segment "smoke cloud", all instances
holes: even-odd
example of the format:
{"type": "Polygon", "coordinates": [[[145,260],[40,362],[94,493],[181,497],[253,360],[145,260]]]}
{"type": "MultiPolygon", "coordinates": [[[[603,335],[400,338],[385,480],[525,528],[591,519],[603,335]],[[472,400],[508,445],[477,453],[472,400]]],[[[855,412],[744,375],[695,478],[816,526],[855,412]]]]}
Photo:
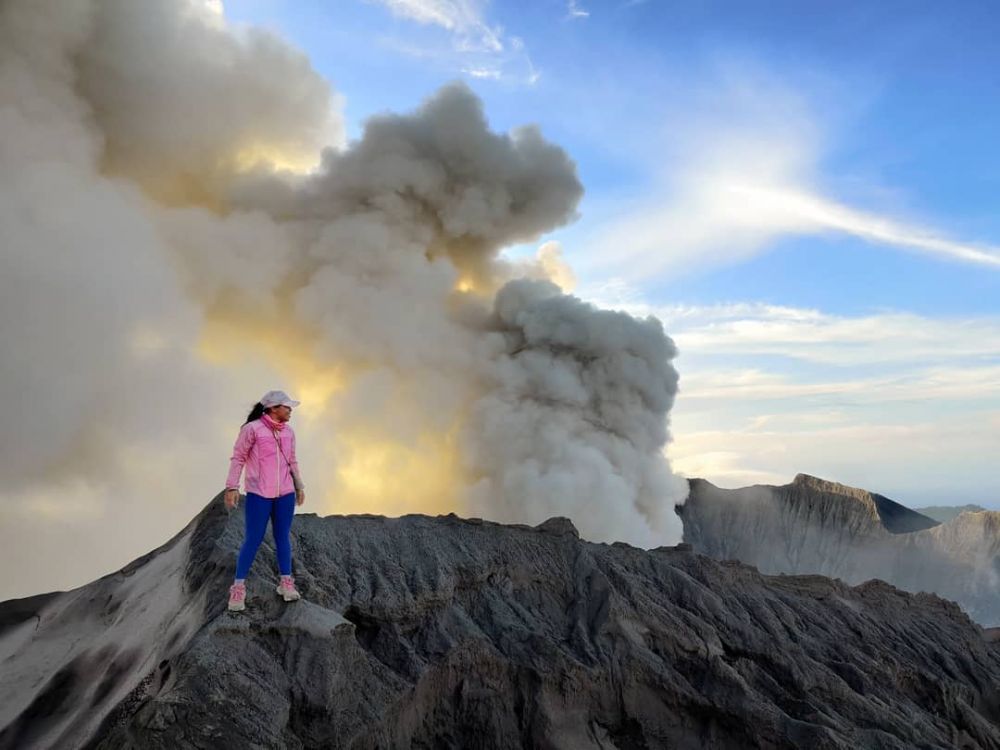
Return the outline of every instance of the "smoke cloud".
{"type": "Polygon", "coordinates": [[[583,190],[570,157],[530,125],[505,135],[490,131],[480,100],[461,83],[442,88],[412,114],[372,117],[358,141],[345,144],[339,97],[299,52],[268,32],[230,29],[213,3],[107,0],[72,3],[18,0],[0,6],[0,382],[5,385],[7,428],[0,435],[0,540],[7,569],[27,571],[17,580],[3,580],[0,598],[82,583],[163,541],[219,489],[240,418],[262,391],[284,386],[304,402],[295,419],[310,505],[315,512],[454,512],[533,524],[553,515],[569,515],[588,539],[651,545],[678,542],[682,530],[671,508],[687,493],[663,457],[668,415],[677,387],[673,345],[657,321],[594,308],[567,294],[573,278],[554,243],[544,244],[535,262],[507,262],[501,252],[573,220],[583,190]]]}

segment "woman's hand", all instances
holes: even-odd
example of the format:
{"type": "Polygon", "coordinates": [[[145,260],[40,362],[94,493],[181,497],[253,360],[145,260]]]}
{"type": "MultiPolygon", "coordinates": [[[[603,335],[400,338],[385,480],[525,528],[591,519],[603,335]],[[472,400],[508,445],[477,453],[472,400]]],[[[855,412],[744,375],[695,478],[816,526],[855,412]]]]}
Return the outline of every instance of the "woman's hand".
{"type": "Polygon", "coordinates": [[[227,509],[231,510],[235,508],[238,503],[239,497],[239,489],[226,489],[224,495],[224,503],[227,509]]]}
{"type": "Polygon", "coordinates": [[[296,490],[296,505],[301,506],[305,501],[305,492],[304,488],[296,490]]]}

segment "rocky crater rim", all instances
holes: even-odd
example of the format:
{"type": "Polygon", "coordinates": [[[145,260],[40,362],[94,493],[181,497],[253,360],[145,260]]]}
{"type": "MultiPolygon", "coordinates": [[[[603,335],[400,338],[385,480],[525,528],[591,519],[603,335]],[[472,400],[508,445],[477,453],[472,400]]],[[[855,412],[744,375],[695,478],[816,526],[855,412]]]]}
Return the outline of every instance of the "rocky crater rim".
{"type": "Polygon", "coordinates": [[[853,487],[804,473],[798,473],[789,486],[800,487],[820,492],[842,495],[870,503],[874,509],[874,502],[872,493],[867,490],[853,487]]]}

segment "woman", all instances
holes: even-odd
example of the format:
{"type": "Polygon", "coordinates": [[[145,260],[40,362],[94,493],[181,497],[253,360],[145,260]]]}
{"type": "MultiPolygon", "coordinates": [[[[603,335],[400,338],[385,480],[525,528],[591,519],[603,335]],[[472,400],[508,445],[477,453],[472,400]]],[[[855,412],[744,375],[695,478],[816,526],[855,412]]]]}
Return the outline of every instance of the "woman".
{"type": "Polygon", "coordinates": [[[296,453],[295,435],[289,423],[292,409],[300,404],[282,391],[268,391],[253,408],[241,429],[233,449],[224,497],[225,506],[231,510],[238,504],[241,471],[246,467],[245,537],[237,561],[235,580],[229,591],[229,611],[245,610],[246,589],[245,581],[270,520],[278,559],[280,581],[276,591],[287,602],[298,600],[300,596],[291,574],[291,546],[289,536],[295,505],[302,505],[305,499],[304,487],[300,481],[296,453]]]}

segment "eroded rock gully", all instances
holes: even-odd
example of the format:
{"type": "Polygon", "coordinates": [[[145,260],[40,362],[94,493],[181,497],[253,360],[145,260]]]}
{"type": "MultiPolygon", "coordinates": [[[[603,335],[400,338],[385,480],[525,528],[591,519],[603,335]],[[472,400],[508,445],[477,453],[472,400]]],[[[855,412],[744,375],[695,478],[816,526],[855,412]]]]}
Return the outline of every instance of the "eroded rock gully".
{"type": "Polygon", "coordinates": [[[718,562],[682,547],[651,550],[585,542],[564,518],[533,528],[445,517],[298,516],[294,528],[296,575],[305,600],[285,606],[273,593],[273,550],[263,547],[249,582],[248,611],[238,616],[225,611],[226,592],[243,526],[239,512],[229,516],[217,498],[173,540],[122,570],[79,589],[30,602],[0,604],[0,747],[74,748],[421,748],[1000,748],[1000,646],[954,604],[931,595],[910,595],[879,581],[852,586],[819,576],[767,576],[743,564],[718,562]]]}

